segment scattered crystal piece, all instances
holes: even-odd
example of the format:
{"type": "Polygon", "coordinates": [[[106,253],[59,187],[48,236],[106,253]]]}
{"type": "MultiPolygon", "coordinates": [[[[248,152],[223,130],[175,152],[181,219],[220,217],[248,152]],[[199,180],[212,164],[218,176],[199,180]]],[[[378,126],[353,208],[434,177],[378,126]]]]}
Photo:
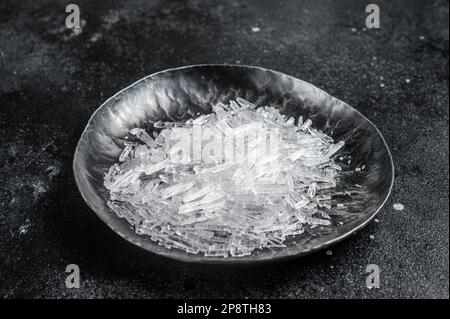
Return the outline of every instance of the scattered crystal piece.
{"type": "Polygon", "coordinates": [[[135,136],[150,147],[155,147],[156,145],[155,141],[151,138],[149,134],[143,129],[139,128],[134,128],[130,130],[130,134],[134,135],[135,136]]]}

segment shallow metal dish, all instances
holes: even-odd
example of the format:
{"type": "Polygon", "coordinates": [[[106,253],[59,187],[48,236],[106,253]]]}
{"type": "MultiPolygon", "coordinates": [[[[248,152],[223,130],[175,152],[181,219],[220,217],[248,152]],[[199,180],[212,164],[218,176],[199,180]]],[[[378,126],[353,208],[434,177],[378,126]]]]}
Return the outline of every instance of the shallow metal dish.
{"type": "Polygon", "coordinates": [[[279,72],[258,67],[226,65],[196,65],[166,70],[146,77],[117,93],[98,108],[90,119],[77,145],[73,165],[76,182],[83,198],[92,210],[111,228],[122,237],[136,245],[157,254],[185,261],[212,262],[228,263],[233,262],[247,263],[302,255],[322,249],[343,239],[366,225],[378,212],[389,196],[393,182],[393,166],[391,154],[380,132],[367,118],[351,107],[310,84],[279,72]],[[211,112],[211,105],[219,101],[226,101],[239,96],[259,105],[278,106],[283,114],[297,117],[302,115],[313,120],[314,127],[322,130],[337,140],[346,139],[346,145],[341,152],[352,155],[352,161],[365,163],[367,168],[361,174],[353,174],[348,182],[361,185],[365,199],[352,202],[347,209],[351,214],[340,220],[343,224],[332,227],[316,227],[287,241],[287,248],[257,250],[253,255],[238,258],[206,257],[202,255],[189,254],[177,249],[168,249],[159,245],[146,236],[137,235],[125,219],[118,218],[106,205],[109,195],[103,184],[103,179],[110,166],[116,162],[123,148],[123,139],[133,127],[146,127],[149,121],[186,119],[211,112]]]}

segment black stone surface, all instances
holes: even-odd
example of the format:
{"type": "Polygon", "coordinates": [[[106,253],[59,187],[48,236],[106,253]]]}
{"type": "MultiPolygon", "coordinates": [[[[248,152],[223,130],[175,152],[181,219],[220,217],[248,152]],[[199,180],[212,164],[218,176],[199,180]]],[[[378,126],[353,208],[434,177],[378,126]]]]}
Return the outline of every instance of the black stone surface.
{"type": "Polygon", "coordinates": [[[118,297],[187,298],[191,297],[348,298],[449,297],[448,117],[448,1],[375,1],[381,9],[381,29],[365,29],[365,3],[360,1],[296,1],[232,1],[72,1],[80,6],[83,25],[81,34],[65,29],[65,1],[21,1],[1,0],[0,8],[0,296],[5,297],[60,297],[65,298],[118,297]],[[355,107],[376,124],[385,137],[394,157],[396,179],[392,195],[375,222],[347,240],[331,248],[332,256],[323,252],[290,261],[254,266],[236,267],[180,263],[150,254],[120,239],[87,208],[76,188],[72,172],[72,158],[76,143],[92,112],[111,95],[142,77],[162,69],[198,63],[223,63],[259,65],[290,74],[312,83],[355,107]],[[67,289],[65,267],[71,263],[81,266],[81,289],[67,289]],[[367,264],[378,264],[381,270],[381,288],[369,290],[365,284],[367,264]],[[393,210],[393,203],[404,203],[404,211],[393,210]],[[259,32],[251,31],[257,25],[259,32]]]}

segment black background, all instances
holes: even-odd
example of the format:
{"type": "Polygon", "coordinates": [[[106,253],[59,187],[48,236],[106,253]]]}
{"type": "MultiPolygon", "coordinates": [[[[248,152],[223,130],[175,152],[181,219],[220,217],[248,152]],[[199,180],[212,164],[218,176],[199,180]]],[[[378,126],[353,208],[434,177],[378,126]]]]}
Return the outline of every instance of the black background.
{"type": "Polygon", "coordinates": [[[448,297],[448,38],[448,1],[299,1],[295,0],[265,1],[70,1],[79,5],[84,25],[79,34],[65,28],[65,6],[70,2],[51,0],[33,1],[1,0],[0,8],[0,296],[5,297],[165,297],[304,298],[335,297],[339,298],[448,297]],[[72,159],[76,143],[92,112],[107,98],[140,78],[159,70],[197,63],[249,64],[272,68],[310,82],[355,107],[375,123],[385,137],[394,157],[396,179],[392,195],[375,222],[350,238],[331,248],[331,257],[323,252],[286,262],[244,267],[229,267],[181,263],[153,255],[133,246],[117,236],[90,211],[77,191],[72,172],[72,159]],[[365,29],[365,5],[377,2],[381,11],[381,29],[365,29]],[[79,264],[81,271],[81,289],[65,288],[65,266],[72,263],[79,264]],[[381,270],[381,289],[365,288],[366,264],[378,264],[381,270]],[[405,204],[404,211],[393,210],[393,203],[405,204]],[[251,31],[257,25],[260,32],[251,31]]]}

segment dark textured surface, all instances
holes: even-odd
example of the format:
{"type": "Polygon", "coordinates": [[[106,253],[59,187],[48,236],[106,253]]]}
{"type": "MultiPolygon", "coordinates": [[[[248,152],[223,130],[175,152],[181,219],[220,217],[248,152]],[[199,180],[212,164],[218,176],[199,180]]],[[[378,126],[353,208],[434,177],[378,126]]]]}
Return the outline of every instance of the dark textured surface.
{"type": "Polygon", "coordinates": [[[381,8],[381,30],[364,30],[364,4],[360,1],[248,1],[244,2],[194,1],[183,2],[145,1],[78,1],[85,24],[80,35],[64,29],[65,1],[0,1],[0,177],[0,294],[4,297],[284,297],[296,298],[319,297],[448,297],[448,1],[377,1],[381,8]],[[278,70],[312,83],[353,106],[373,121],[384,135],[392,151],[396,168],[396,182],[390,199],[379,215],[379,223],[373,223],[356,235],[333,247],[331,256],[321,253],[290,261],[253,267],[230,267],[179,263],[152,255],[120,239],[87,208],[76,189],[71,168],[75,145],[92,112],[108,97],[139,78],[162,69],[196,63],[239,63],[257,65],[278,70]],[[82,282],[79,290],[65,289],[65,266],[75,262],[81,269],[82,282]],[[381,289],[369,290],[365,287],[365,266],[373,262],[381,267],[381,289]],[[404,211],[393,210],[392,203],[403,203],[404,211]],[[260,32],[252,32],[251,26],[260,26],[260,32]]]}

